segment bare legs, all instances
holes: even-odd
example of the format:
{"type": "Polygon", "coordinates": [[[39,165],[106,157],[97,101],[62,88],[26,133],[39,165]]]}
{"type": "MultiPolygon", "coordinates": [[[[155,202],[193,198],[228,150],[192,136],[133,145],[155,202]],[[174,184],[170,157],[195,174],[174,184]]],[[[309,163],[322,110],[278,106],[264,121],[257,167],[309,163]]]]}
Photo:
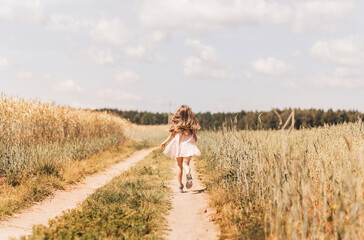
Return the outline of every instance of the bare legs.
{"type": "Polygon", "coordinates": [[[182,181],[183,167],[183,158],[179,157],[180,158],[176,158],[178,167],[178,170],[177,177],[179,185],[182,185],[182,181]]]}
{"type": "Polygon", "coordinates": [[[186,172],[186,173],[190,173],[191,171],[191,169],[189,165],[190,163],[191,157],[186,157],[188,158],[183,158],[183,167],[186,172]]]}
{"type": "Polygon", "coordinates": [[[185,157],[187,158],[180,157],[178,158],[176,158],[178,167],[178,171],[177,176],[179,185],[182,185],[182,180],[183,170],[187,171],[186,172],[186,173],[190,173],[191,172],[191,168],[189,166],[191,158],[192,157],[185,157]]]}

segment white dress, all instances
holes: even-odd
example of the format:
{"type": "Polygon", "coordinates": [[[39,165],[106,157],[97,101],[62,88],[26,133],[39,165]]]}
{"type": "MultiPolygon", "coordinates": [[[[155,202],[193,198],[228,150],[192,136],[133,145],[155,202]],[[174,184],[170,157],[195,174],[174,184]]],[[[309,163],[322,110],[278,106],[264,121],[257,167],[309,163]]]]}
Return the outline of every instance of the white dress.
{"type": "Polygon", "coordinates": [[[175,136],[167,146],[165,149],[163,153],[167,156],[173,159],[179,157],[183,157],[198,156],[201,154],[199,149],[196,145],[196,142],[193,136],[194,135],[186,135],[179,133],[175,135],[175,136]]]}

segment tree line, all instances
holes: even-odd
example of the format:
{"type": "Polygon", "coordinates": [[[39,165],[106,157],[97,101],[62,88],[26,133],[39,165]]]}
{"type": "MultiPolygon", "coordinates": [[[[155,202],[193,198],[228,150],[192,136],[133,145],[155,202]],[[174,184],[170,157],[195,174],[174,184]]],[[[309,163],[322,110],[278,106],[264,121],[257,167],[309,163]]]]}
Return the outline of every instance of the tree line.
{"type": "Polygon", "coordinates": [[[128,119],[130,122],[142,125],[153,125],[168,124],[168,113],[155,113],[144,111],[137,111],[131,110],[125,111],[116,109],[112,109],[105,108],[101,109],[97,109],[96,111],[107,111],[107,112],[116,114],[123,118],[128,119]]]}
{"type": "MultiPolygon", "coordinates": [[[[269,111],[243,111],[232,113],[214,113],[208,112],[200,113],[195,113],[203,130],[210,129],[218,129],[225,122],[235,121],[238,129],[243,130],[248,129],[252,130],[263,129],[278,129],[281,125],[281,120],[284,123],[291,113],[293,109],[286,109],[282,110],[277,109],[269,111]]],[[[319,109],[294,109],[295,117],[295,121],[294,126],[296,129],[317,127],[326,124],[340,124],[346,122],[354,122],[360,120],[358,119],[364,120],[364,114],[355,110],[339,110],[333,111],[331,108],[326,111],[319,109]]],[[[167,124],[169,113],[155,113],[144,111],[126,111],[115,109],[99,109],[96,111],[105,111],[114,113],[134,123],[144,125],[152,125],[167,124]]]]}

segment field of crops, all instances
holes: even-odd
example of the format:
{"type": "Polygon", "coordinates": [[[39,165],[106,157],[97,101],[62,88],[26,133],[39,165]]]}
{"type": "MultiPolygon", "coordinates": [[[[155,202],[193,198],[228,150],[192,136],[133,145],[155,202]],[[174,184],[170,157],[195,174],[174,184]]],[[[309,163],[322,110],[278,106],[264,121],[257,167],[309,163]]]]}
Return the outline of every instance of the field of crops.
{"type": "MultiPolygon", "coordinates": [[[[364,239],[364,125],[360,120],[355,123],[345,123],[340,125],[298,130],[239,131],[233,126],[224,125],[219,131],[200,131],[198,144],[202,151],[202,156],[196,160],[199,172],[201,172],[209,193],[211,203],[217,210],[216,218],[221,227],[221,239],[364,239]]],[[[157,145],[166,137],[168,126],[139,126],[131,124],[116,115],[57,106],[34,101],[0,97],[0,216],[9,215],[43,198],[62,186],[120,161],[136,150],[153,145],[157,145]],[[104,150],[114,148],[109,152],[104,150]]],[[[158,192],[159,179],[154,187],[150,186],[151,192],[158,192]]],[[[133,181],[139,181],[140,174],[132,173],[133,181]]],[[[165,164],[157,161],[161,156],[160,151],[153,159],[159,164],[165,164]]],[[[156,228],[154,237],[161,233],[159,224],[156,228]]],[[[82,217],[83,212],[76,212],[71,213],[82,217]]],[[[49,229],[43,230],[39,234],[45,234],[49,229]]],[[[117,236],[122,236],[125,232],[118,232],[117,236]]],[[[166,164],[170,167],[173,161],[166,164]]],[[[106,219],[102,224],[107,224],[106,219]]]]}
{"type": "Polygon", "coordinates": [[[77,182],[87,175],[97,172],[128,157],[132,153],[149,145],[148,135],[144,136],[143,142],[139,143],[131,141],[126,129],[134,128],[139,129],[117,115],[58,106],[52,104],[1,96],[0,101],[0,219],[17,211],[25,208],[35,202],[42,200],[56,189],[63,189],[65,185],[77,182]]]}
{"type": "Polygon", "coordinates": [[[203,153],[198,169],[206,175],[205,181],[208,187],[212,202],[219,212],[219,222],[222,228],[222,238],[247,239],[364,239],[364,197],[363,193],[364,173],[364,127],[362,122],[356,123],[322,127],[315,129],[306,129],[289,131],[237,131],[233,128],[224,127],[221,131],[202,133],[200,143],[203,153]]]}
{"type": "Polygon", "coordinates": [[[71,109],[70,107],[59,107],[52,104],[3,97],[0,98],[0,177],[6,178],[9,184],[16,185],[19,180],[19,176],[30,173],[57,171],[57,166],[62,163],[65,163],[71,160],[84,158],[100,150],[122,143],[125,139],[124,129],[127,122],[119,117],[109,114],[84,110],[71,109]]]}

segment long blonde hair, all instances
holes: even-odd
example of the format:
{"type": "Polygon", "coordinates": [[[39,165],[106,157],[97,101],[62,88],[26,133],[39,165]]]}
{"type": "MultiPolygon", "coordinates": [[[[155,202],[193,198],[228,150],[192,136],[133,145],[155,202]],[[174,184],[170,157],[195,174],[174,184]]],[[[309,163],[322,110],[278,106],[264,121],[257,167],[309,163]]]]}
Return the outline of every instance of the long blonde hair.
{"type": "Polygon", "coordinates": [[[186,105],[181,105],[175,112],[172,116],[170,121],[171,125],[169,129],[169,132],[174,133],[172,134],[181,133],[187,135],[193,135],[194,138],[197,142],[197,136],[196,134],[200,127],[198,120],[192,111],[190,107],[186,105]]]}

